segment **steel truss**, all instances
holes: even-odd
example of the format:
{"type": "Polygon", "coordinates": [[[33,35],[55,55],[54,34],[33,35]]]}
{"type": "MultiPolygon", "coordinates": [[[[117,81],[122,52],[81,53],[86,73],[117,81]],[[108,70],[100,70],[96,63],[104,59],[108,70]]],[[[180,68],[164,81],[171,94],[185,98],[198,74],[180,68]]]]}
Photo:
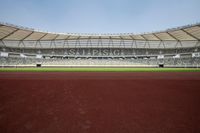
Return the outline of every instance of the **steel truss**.
{"type": "Polygon", "coordinates": [[[118,39],[117,41],[110,38],[107,40],[106,41],[101,39],[101,37],[98,37],[100,38],[93,40],[95,39],[88,38],[86,42],[81,40],[78,38],[75,40],[68,40],[68,39],[60,41],[58,42],[62,45],[58,46],[57,45],[58,41],[54,40],[50,41],[45,41],[39,40],[34,42],[34,46],[32,47],[26,47],[26,44],[33,43],[33,40],[32,42],[28,41],[20,41],[12,42],[14,41],[11,42],[16,44],[12,46],[9,45],[10,41],[6,41],[0,40],[0,45],[1,49],[17,48],[24,49],[33,49],[37,50],[44,49],[52,49],[52,51],[56,49],[63,49],[63,50],[71,48],[79,49],[84,48],[90,49],[95,48],[106,48],[110,49],[117,48],[123,49],[128,48],[133,49],[133,53],[135,49],[147,49],[145,50],[152,49],[172,49],[189,48],[193,47],[196,48],[200,47],[200,41],[173,41],[175,42],[169,41],[146,41],[128,40],[130,41],[124,40],[122,37],[119,41],[118,39]],[[189,43],[193,45],[193,46],[188,45],[188,48],[187,46],[183,46],[183,43],[189,43]],[[49,43],[49,44],[47,48],[44,43],[49,43]],[[171,46],[166,46],[167,44],[165,43],[170,43],[171,46]]]}

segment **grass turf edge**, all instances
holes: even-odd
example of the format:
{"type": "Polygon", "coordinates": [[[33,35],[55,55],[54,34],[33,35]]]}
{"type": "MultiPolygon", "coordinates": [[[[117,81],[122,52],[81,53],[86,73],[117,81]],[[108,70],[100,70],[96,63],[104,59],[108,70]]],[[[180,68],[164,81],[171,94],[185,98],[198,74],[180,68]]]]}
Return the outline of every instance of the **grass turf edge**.
{"type": "Polygon", "coordinates": [[[0,68],[0,72],[200,72],[200,68],[0,68]]]}

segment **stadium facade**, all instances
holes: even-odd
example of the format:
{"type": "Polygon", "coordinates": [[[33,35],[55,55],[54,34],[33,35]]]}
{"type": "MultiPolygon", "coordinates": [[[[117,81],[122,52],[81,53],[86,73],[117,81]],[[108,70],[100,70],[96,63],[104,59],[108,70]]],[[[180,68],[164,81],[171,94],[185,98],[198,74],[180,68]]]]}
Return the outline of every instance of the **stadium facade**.
{"type": "Polygon", "coordinates": [[[43,66],[63,66],[67,67],[80,66],[100,66],[105,67],[109,66],[122,67],[172,67],[200,67],[200,24],[197,24],[180,27],[158,32],[139,34],[134,34],[130,33],[124,34],[94,34],[56,33],[44,32],[5,23],[0,23],[0,64],[2,67],[21,66],[35,66],[40,63],[43,66]]]}

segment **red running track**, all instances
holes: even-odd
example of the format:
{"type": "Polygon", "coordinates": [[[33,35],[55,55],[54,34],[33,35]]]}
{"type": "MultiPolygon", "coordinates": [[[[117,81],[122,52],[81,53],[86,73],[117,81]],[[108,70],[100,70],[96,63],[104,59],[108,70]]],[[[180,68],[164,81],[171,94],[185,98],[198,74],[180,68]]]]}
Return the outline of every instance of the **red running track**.
{"type": "Polygon", "coordinates": [[[120,73],[109,72],[107,73],[89,73],[85,72],[81,73],[75,72],[59,73],[28,73],[16,72],[7,73],[0,73],[0,133],[200,133],[200,73],[171,73],[150,72],[120,73]]]}

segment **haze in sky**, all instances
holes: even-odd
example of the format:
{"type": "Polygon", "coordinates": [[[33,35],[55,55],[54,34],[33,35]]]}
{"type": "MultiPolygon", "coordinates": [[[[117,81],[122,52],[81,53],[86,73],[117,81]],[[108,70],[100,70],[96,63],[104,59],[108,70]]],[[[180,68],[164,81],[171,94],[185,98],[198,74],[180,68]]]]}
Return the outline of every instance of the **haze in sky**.
{"type": "Polygon", "coordinates": [[[200,0],[0,0],[0,21],[31,28],[38,29],[44,31],[54,32],[69,33],[136,33],[140,33],[164,30],[168,28],[173,28],[179,26],[200,22],[200,0]]]}

